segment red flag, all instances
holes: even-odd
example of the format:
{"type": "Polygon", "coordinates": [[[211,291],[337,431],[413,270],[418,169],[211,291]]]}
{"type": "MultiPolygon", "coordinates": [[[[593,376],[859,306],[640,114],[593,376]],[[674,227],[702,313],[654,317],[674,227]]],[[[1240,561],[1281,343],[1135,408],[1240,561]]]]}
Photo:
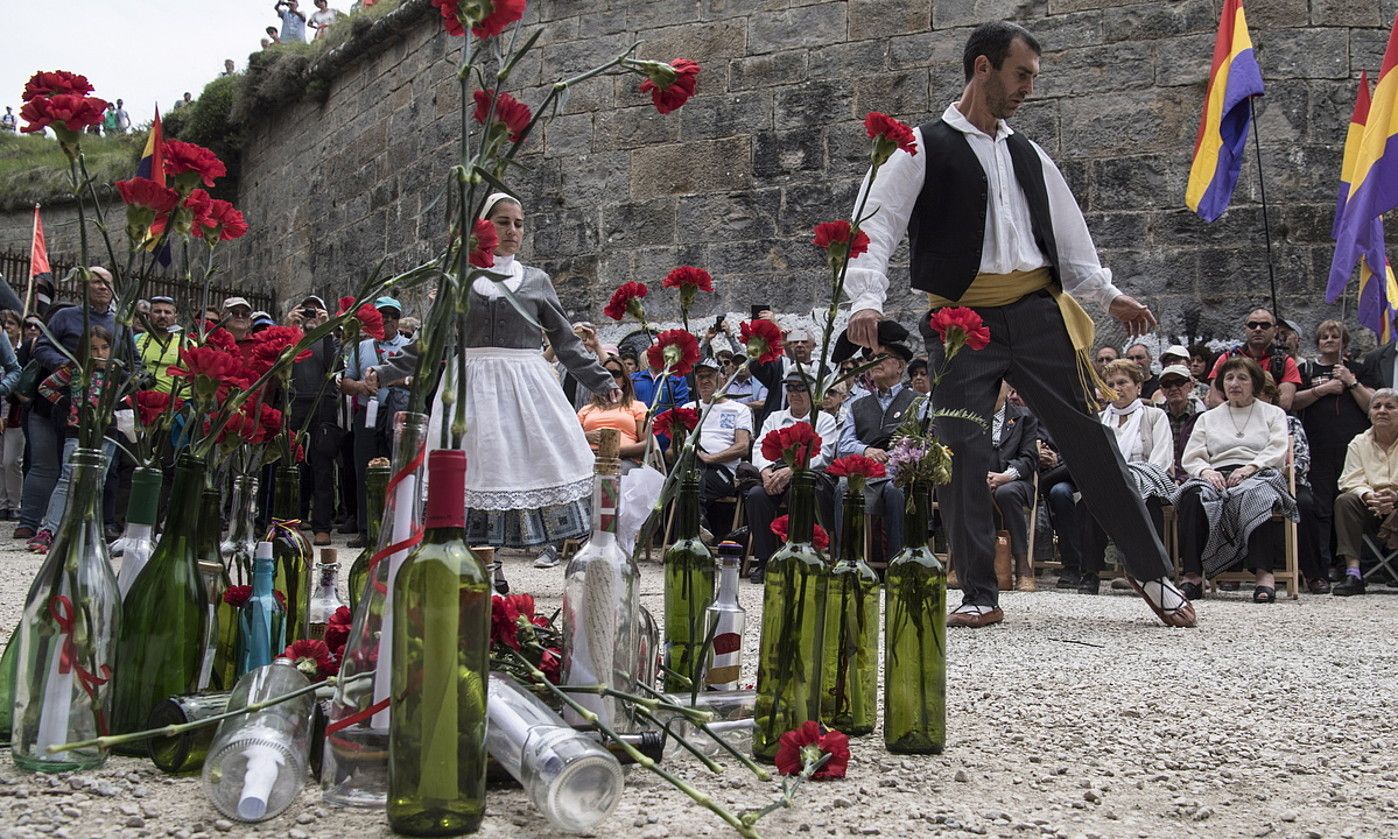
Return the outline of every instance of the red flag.
{"type": "Polygon", "coordinates": [[[40,211],[40,206],[36,203],[34,211],[33,234],[31,252],[31,265],[30,276],[34,277],[43,274],[51,274],[51,269],[49,264],[44,231],[40,211]]]}
{"type": "Polygon", "coordinates": [[[47,251],[39,204],[35,204],[31,251],[31,269],[24,304],[24,317],[29,314],[32,300],[34,312],[41,317],[45,315],[53,299],[55,291],[47,251]]]}

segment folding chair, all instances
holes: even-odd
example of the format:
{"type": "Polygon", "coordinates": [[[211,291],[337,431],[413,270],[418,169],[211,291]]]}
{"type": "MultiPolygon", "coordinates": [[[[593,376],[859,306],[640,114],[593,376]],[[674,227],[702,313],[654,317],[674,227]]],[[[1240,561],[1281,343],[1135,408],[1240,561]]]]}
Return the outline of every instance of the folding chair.
{"type": "Polygon", "coordinates": [[[1376,584],[1382,581],[1389,583],[1398,582],[1398,553],[1398,548],[1391,551],[1379,544],[1377,540],[1367,533],[1362,536],[1364,545],[1374,558],[1375,563],[1361,573],[1366,584],[1371,581],[1376,584]]]}

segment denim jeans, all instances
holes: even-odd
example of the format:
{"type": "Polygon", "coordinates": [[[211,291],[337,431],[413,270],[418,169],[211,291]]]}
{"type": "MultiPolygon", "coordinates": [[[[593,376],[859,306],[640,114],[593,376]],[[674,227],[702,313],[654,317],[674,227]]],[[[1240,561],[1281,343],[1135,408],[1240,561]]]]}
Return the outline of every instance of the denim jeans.
{"type": "MultiPolygon", "coordinates": [[[[56,532],[66,510],[69,491],[69,484],[72,470],[71,457],[78,444],[77,437],[65,437],[63,442],[61,470],[49,501],[47,510],[40,528],[51,533],[56,532]]],[[[103,442],[103,451],[107,460],[107,469],[110,470],[117,446],[109,440],[103,442]]]]}
{"type": "Polygon", "coordinates": [[[30,460],[29,467],[24,480],[21,498],[20,526],[37,529],[50,501],[59,474],[62,461],[62,443],[60,432],[52,417],[41,415],[32,409],[27,416],[26,426],[30,460]]]}

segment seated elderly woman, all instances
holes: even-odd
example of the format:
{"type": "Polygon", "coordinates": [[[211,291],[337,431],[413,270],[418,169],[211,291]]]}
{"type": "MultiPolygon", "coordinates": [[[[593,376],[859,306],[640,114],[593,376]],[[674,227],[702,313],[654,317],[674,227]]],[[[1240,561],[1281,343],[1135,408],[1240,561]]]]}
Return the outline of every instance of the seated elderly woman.
{"type": "Polygon", "coordinates": [[[1276,601],[1274,563],[1283,552],[1282,523],[1269,521],[1275,508],[1294,521],[1298,511],[1281,472],[1288,452],[1288,428],[1284,410],[1257,398],[1264,385],[1263,371],[1252,359],[1238,355],[1221,363],[1213,385],[1226,401],[1200,415],[1186,445],[1181,466],[1191,478],[1179,487],[1173,499],[1178,514],[1180,551],[1184,573],[1181,589],[1190,600],[1203,597],[1203,578],[1241,564],[1253,571],[1256,577],[1253,600],[1262,604],[1276,601]]]}
{"type": "MultiPolygon", "coordinates": [[[[1107,363],[1102,375],[1105,383],[1118,395],[1100,414],[1101,421],[1113,430],[1117,444],[1158,536],[1163,534],[1163,508],[1174,493],[1175,485],[1170,476],[1174,463],[1174,443],[1169,420],[1162,409],[1145,403],[1141,398],[1141,386],[1145,379],[1145,373],[1138,364],[1128,359],[1107,363]]],[[[1089,514],[1083,524],[1083,566],[1078,591],[1083,594],[1097,594],[1099,590],[1099,572],[1104,569],[1107,534],[1096,519],[1089,514]]]]}
{"type": "Polygon", "coordinates": [[[1336,556],[1346,563],[1346,576],[1333,586],[1332,593],[1338,596],[1351,596],[1365,593],[1366,586],[1360,568],[1363,535],[1379,536],[1390,546],[1394,544],[1394,531],[1398,529],[1398,518],[1394,515],[1398,497],[1398,390],[1383,388],[1373,392],[1368,412],[1372,427],[1357,436],[1349,443],[1338,487],[1339,493],[1335,502],[1336,556]]]}

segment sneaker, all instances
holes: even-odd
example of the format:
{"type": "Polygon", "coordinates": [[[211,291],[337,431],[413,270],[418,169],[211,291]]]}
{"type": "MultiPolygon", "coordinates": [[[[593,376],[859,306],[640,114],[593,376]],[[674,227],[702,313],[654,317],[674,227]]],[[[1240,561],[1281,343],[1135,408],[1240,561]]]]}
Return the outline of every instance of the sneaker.
{"type": "Polygon", "coordinates": [[[1360,577],[1347,574],[1343,580],[1333,585],[1331,591],[1332,595],[1344,597],[1364,594],[1366,590],[1366,582],[1360,577]]]}
{"type": "Polygon", "coordinates": [[[14,532],[12,538],[16,540],[25,540],[33,538],[35,535],[35,529],[27,526],[18,526],[14,532]]]}
{"type": "Polygon", "coordinates": [[[533,563],[533,567],[537,569],[546,569],[556,567],[560,562],[560,557],[557,548],[552,545],[548,545],[533,563]]]}
{"type": "Polygon", "coordinates": [[[28,551],[38,553],[47,553],[53,542],[53,533],[47,530],[39,530],[33,538],[27,543],[26,548],[28,551]]]}

